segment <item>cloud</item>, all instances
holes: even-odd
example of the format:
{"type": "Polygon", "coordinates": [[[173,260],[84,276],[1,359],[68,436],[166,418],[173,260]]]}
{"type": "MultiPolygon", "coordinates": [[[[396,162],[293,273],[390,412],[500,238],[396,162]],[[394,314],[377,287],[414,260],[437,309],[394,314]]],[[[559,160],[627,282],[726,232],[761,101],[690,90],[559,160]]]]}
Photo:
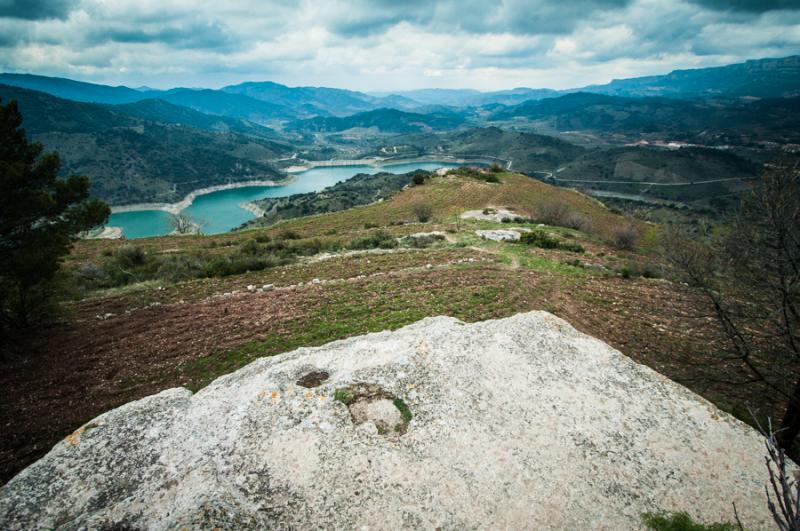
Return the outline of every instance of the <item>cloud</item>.
{"type": "Polygon", "coordinates": [[[722,11],[740,11],[758,13],[762,13],[775,10],[791,10],[800,8],[800,0],[695,0],[695,3],[704,7],[722,11]]]}
{"type": "Polygon", "coordinates": [[[269,79],[290,84],[341,86],[362,90],[391,90],[430,86],[496,89],[522,86],[563,88],[606,82],[612,78],[663,73],[673,69],[718,65],[766,56],[784,56],[800,53],[800,1],[632,0],[404,0],[231,0],[219,1],[177,0],[27,0],[23,2],[0,0],[0,69],[54,75],[118,84],[163,86],[217,86],[244,81],[269,79]]]}
{"type": "Polygon", "coordinates": [[[5,17],[19,19],[33,20],[53,18],[64,18],[74,6],[75,2],[72,0],[0,0],[0,17],[5,17]]]}

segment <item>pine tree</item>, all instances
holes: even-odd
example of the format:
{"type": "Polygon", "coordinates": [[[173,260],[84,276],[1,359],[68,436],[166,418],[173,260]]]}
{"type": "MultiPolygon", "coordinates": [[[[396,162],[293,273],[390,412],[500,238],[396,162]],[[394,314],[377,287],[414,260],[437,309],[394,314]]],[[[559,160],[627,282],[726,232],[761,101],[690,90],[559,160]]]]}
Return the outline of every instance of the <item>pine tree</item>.
{"type": "Polygon", "coordinates": [[[22,125],[22,116],[14,100],[5,105],[0,102],[0,332],[30,325],[34,309],[41,304],[42,286],[53,279],[63,258],[80,233],[105,222],[110,214],[109,207],[102,201],[89,197],[90,182],[86,176],[59,177],[60,161],[57,152],[44,153],[40,143],[29,143],[22,125]]]}

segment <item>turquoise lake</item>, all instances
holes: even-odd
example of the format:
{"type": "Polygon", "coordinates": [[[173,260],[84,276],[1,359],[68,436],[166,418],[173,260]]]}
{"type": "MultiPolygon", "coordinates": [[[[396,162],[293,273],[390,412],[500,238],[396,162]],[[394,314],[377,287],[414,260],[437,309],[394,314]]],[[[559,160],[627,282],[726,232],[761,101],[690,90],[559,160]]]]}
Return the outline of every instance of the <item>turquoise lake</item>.
{"type": "MultiPolygon", "coordinates": [[[[213,192],[196,197],[193,203],[182,212],[202,224],[201,232],[205,234],[215,234],[227,232],[254,218],[254,215],[240,207],[241,203],[268,197],[282,197],[300,193],[315,192],[342,181],[360,173],[372,174],[389,171],[398,174],[410,172],[419,169],[430,171],[440,168],[452,168],[460,165],[451,163],[423,162],[391,165],[379,167],[361,166],[319,167],[295,174],[295,180],[285,185],[268,187],[262,186],[244,187],[213,192]]],[[[172,231],[170,224],[170,213],[158,210],[144,210],[140,211],[113,213],[110,218],[107,225],[121,228],[125,237],[131,239],[165,235],[172,231]]]]}

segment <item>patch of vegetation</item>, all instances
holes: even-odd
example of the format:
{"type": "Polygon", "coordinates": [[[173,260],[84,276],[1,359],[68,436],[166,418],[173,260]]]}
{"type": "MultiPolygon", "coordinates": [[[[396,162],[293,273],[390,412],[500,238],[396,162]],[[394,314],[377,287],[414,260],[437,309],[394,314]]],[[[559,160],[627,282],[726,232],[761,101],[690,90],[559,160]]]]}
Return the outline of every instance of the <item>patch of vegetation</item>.
{"type": "Polygon", "coordinates": [[[347,246],[348,249],[355,250],[362,250],[379,248],[384,249],[389,249],[396,248],[398,244],[397,240],[392,236],[384,231],[380,230],[369,235],[352,240],[347,246]]]}
{"type": "Polygon", "coordinates": [[[520,243],[526,244],[545,249],[559,249],[577,253],[581,253],[585,252],[584,247],[577,243],[573,242],[567,242],[553,236],[541,230],[536,230],[528,232],[523,232],[520,237],[520,243]]]}
{"type": "Polygon", "coordinates": [[[455,175],[462,176],[490,183],[499,183],[501,182],[496,172],[484,170],[480,168],[470,167],[460,167],[448,171],[448,175],[455,175]]]}
{"type": "Polygon", "coordinates": [[[628,224],[616,228],[613,232],[613,237],[612,241],[615,247],[621,250],[633,250],[636,246],[640,237],[638,230],[632,225],[628,224]]]}
{"type": "Polygon", "coordinates": [[[655,531],[734,531],[739,528],[729,523],[717,523],[705,524],[699,523],[694,520],[685,512],[676,512],[674,513],[646,513],[642,515],[642,520],[647,528],[655,531]]]}
{"type": "Polygon", "coordinates": [[[413,417],[413,415],[410,410],[406,403],[400,398],[395,398],[393,401],[394,406],[399,410],[404,421],[407,423],[411,421],[413,417]]]}
{"type": "Polygon", "coordinates": [[[341,402],[346,405],[350,405],[352,403],[356,400],[357,396],[354,392],[348,389],[337,389],[334,393],[334,400],[341,402]]]}
{"type": "Polygon", "coordinates": [[[433,208],[430,204],[426,203],[418,203],[412,206],[412,212],[419,222],[424,223],[428,222],[431,218],[433,214],[433,208]]]}

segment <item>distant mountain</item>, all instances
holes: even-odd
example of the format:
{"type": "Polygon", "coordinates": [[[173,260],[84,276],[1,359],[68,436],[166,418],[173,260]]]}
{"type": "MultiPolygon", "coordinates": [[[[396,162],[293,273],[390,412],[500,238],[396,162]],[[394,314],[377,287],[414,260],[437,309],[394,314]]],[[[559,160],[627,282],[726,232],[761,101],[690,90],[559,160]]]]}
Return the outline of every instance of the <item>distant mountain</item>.
{"type": "Polygon", "coordinates": [[[800,142],[800,98],[779,98],[754,101],[728,100],[696,100],[690,101],[659,97],[646,97],[632,98],[589,93],[575,93],[559,97],[526,102],[516,106],[497,109],[487,117],[490,122],[526,123],[543,132],[586,131],[612,132],[633,135],[666,134],[700,142],[745,144],[752,141],[765,140],[780,142],[800,142]]]}
{"type": "Polygon", "coordinates": [[[641,194],[679,201],[695,201],[718,197],[725,197],[747,185],[746,181],[757,177],[761,170],[760,166],[727,151],[701,148],[686,148],[675,150],[647,147],[626,147],[607,150],[591,150],[560,168],[554,175],[553,183],[607,190],[625,193],[641,194]],[[648,183],[674,184],[691,184],[691,186],[654,186],[648,183]],[[621,182],[629,182],[635,184],[618,184],[621,182]]]}
{"type": "Polygon", "coordinates": [[[507,131],[496,127],[487,127],[440,133],[417,133],[394,136],[381,143],[371,155],[384,156],[388,153],[409,157],[427,155],[434,155],[438,153],[467,157],[495,157],[510,161],[514,170],[529,172],[544,170],[554,170],[561,165],[585,153],[585,149],[554,137],[528,133],[507,131]]]}
{"type": "Polygon", "coordinates": [[[307,110],[306,114],[346,116],[383,107],[388,107],[402,109],[412,109],[420,104],[406,97],[393,95],[385,98],[377,98],[360,92],[341,89],[318,87],[290,87],[272,82],[247,82],[241,84],[224,87],[220,90],[225,92],[245,95],[260,100],[278,104],[291,108],[303,108],[307,110]]]}
{"type": "Polygon", "coordinates": [[[464,118],[457,114],[426,114],[412,113],[394,109],[378,109],[345,117],[320,117],[294,122],[287,127],[288,130],[306,133],[329,132],[340,132],[355,128],[373,128],[382,133],[404,133],[417,131],[446,130],[454,129],[464,124],[464,118]]]}
{"type": "MultiPolygon", "coordinates": [[[[176,105],[181,105],[204,113],[241,119],[263,124],[271,120],[282,119],[294,119],[310,115],[301,109],[295,108],[278,103],[260,100],[245,95],[207,89],[174,89],[158,96],[163,100],[176,105]]],[[[309,114],[313,116],[320,113],[319,112],[309,114]]]]}
{"type": "Polygon", "coordinates": [[[800,56],[791,56],[786,58],[752,60],[728,66],[671,71],[669,74],[616,80],[604,85],[594,85],[575,90],[579,91],[630,97],[659,96],[678,98],[718,97],[723,96],[770,98],[800,96],[800,56]]]}
{"type": "Polygon", "coordinates": [[[161,91],[146,90],[142,91],[122,86],[111,86],[82,82],[64,78],[50,77],[27,74],[0,73],[0,84],[15,86],[47,93],[56,96],[74,101],[115,104],[129,103],[148,98],[156,97],[161,91]]]}
{"type": "Polygon", "coordinates": [[[195,110],[186,106],[172,104],[160,99],[147,99],[136,102],[108,107],[112,110],[151,121],[169,124],[183,125],[203,130],[221,132],[234,132],[266,138],[277,138],[277,133],[272,129],[250,122],[223,116],[210,115],[195,110]]]}
{"type": "Polygon", "coordinates": [[[282,175],[268,161],[290,153],[287,145],[230,132],[214,132],[141,118],[121,111],[127,108],[71,101],[40,92],[0,84],[1,101],[17,100],[24,119],[23,126],[30,137],[41,142],[47,150],[57,150],[61,156],[64,174],[74,173],[88,175],[92,180],[92,192],[114,204],[154,201],[166,202],[178,200],[194,189],[222,183],[260,178],[278,178],[282,175]]]}
{"type": "Polygon", "coordinates": [[[455,107],[468,107],[495,104],[513,105],[525,101],[557,96],[560,92],[550,89],[515,88],[515,89],[491,92],[482,92],[470,89],[423,89],[390,93],[376,93],[376,95],[402,97],[426,105],[441,105],[455,107]]]}

